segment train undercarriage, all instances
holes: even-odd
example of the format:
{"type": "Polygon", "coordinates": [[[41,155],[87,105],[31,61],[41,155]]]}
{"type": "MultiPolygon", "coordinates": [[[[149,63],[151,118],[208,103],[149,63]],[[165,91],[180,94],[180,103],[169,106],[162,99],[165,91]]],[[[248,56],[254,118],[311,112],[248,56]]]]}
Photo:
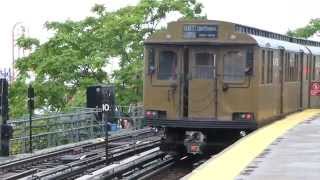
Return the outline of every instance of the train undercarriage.
{"type": "Polygon", "coordinates": [[[257,128],[257,126],[254,121],[250,122],[234,121],[229,122],[205,121],[198,121],[176,120],[148,120],[148,123],[156,127],[162,127],[164,131],[164,136],[162,140],[160,148],[164,151],[168,152],[172,152],[182,154],[211,154],[219,151],[224,148],[251,132],[257,128]]]}
{"type": "Polygon", "coordinates": [[[222,149],[228,146],[249,133],[253,131],[249,129],[240,129],[242,130],[236,129],[196,129],[188,130],[180,128],[165,128],[165,135],[161,142],[161,147],[160,145],[161,150],[168,152],[172,152],[182,154],[210,154],[218,152],[222,149]]]}

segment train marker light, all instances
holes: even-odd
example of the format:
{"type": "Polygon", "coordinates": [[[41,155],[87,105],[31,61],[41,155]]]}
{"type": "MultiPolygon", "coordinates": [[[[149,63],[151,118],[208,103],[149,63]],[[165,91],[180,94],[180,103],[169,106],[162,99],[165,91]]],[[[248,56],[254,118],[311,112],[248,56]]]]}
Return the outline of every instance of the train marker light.
{"type": "Polygon", "coordinates": [[[245,119],[250,120],[254,117],[253,116],[251,113],[247,113],[245,116],[245,119]]]}
{"type": "Polygon", "coordinates": [[[158,115],[157,111],[146,111],[145,113],[145,117],[148,118],[156,118],[158,115]]]}
{"type": "Polygon", "coordinates": [[[145,116],[148,118],[152,118],[152,112],[150,111],[146,111],[145,116]]]}

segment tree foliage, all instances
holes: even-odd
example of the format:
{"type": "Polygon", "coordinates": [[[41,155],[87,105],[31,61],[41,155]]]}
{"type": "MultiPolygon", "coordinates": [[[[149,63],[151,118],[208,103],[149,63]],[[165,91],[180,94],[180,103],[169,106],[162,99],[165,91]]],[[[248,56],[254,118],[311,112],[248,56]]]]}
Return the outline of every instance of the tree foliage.
{"type": "Polygon", "coordinates": [[[193,0],[142,0],[135,6],[128,6],[112,12],[106,10],[105,6],[99,5],[95,5],[92,9],[93,15],[80,21],[74,21],[68,20],[64,22],[47,22],[44,26],[55,34],[48,41],[42,44],[36,39],[23,37],[18,40],[18,44],[25,49],[35,49],[29,56],[19,59],[16,66],[19,72],[19,76],[12,86],[10,95],[11,109],[21,109],[20,111],[12,110],[12,115],[17,116],[23,113],[26,95],[24,90],[28,79],[34,78],[33,84],[36,92],[36,107],[51,111],[60,111],[69,106],[80,106],[84,104],[85,100],[85,90],[88,85],[113,82],[116,86],[117,98],[119,104],[126,104],[141,101],[142,97],[143,55],[143,41],[153,33],[159,29],[159,25],[166,17],[170,12],[178,12],[185,18],[204,18],[201,15],[202,5],[193,0]],[[107,73],[106,65],[113,62],[116,59],[120,59],[119,65],[120,69],[110,74],[107,73]]]}
{"type": "Polygon", "coordinates": [[[309,24],[303,27],[293,30],[294,31],[290,30],[287,33],[287,35],[295,37],[299,37],[306,38],[310,37],[319,32],[320,32],[320,20],[319,18],[317,19],[312,19],[309,23],[309,24]]]}

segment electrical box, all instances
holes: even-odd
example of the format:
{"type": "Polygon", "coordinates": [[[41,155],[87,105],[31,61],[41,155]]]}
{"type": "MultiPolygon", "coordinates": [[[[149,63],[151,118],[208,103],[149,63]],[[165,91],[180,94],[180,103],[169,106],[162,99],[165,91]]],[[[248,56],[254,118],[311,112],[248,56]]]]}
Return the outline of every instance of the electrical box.
{"type": "Polygon", "coordinates": [[[96,86],[91,86],[87,88],[86,97],[87,95],[87,107],[90,108],[95,108],[99,110],[99,119],[102,120],[102,114],[103,112],[105,116],[109,118],[113,118],[114,117],[115,105],[115,95],[114,86],[112,85],[94,85],[96,86]]]}

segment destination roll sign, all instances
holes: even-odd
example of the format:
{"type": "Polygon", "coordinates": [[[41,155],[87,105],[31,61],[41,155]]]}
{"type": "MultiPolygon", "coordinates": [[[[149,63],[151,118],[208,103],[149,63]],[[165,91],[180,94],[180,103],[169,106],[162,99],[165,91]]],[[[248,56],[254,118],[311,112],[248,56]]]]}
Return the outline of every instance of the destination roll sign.
{"type": "Polygon", "coordinates": [[[212,25],[194,24],[185,24],[183,28],[184,38],[217,38],[218,34],[218,29],[217,25],[212,25]]]}

